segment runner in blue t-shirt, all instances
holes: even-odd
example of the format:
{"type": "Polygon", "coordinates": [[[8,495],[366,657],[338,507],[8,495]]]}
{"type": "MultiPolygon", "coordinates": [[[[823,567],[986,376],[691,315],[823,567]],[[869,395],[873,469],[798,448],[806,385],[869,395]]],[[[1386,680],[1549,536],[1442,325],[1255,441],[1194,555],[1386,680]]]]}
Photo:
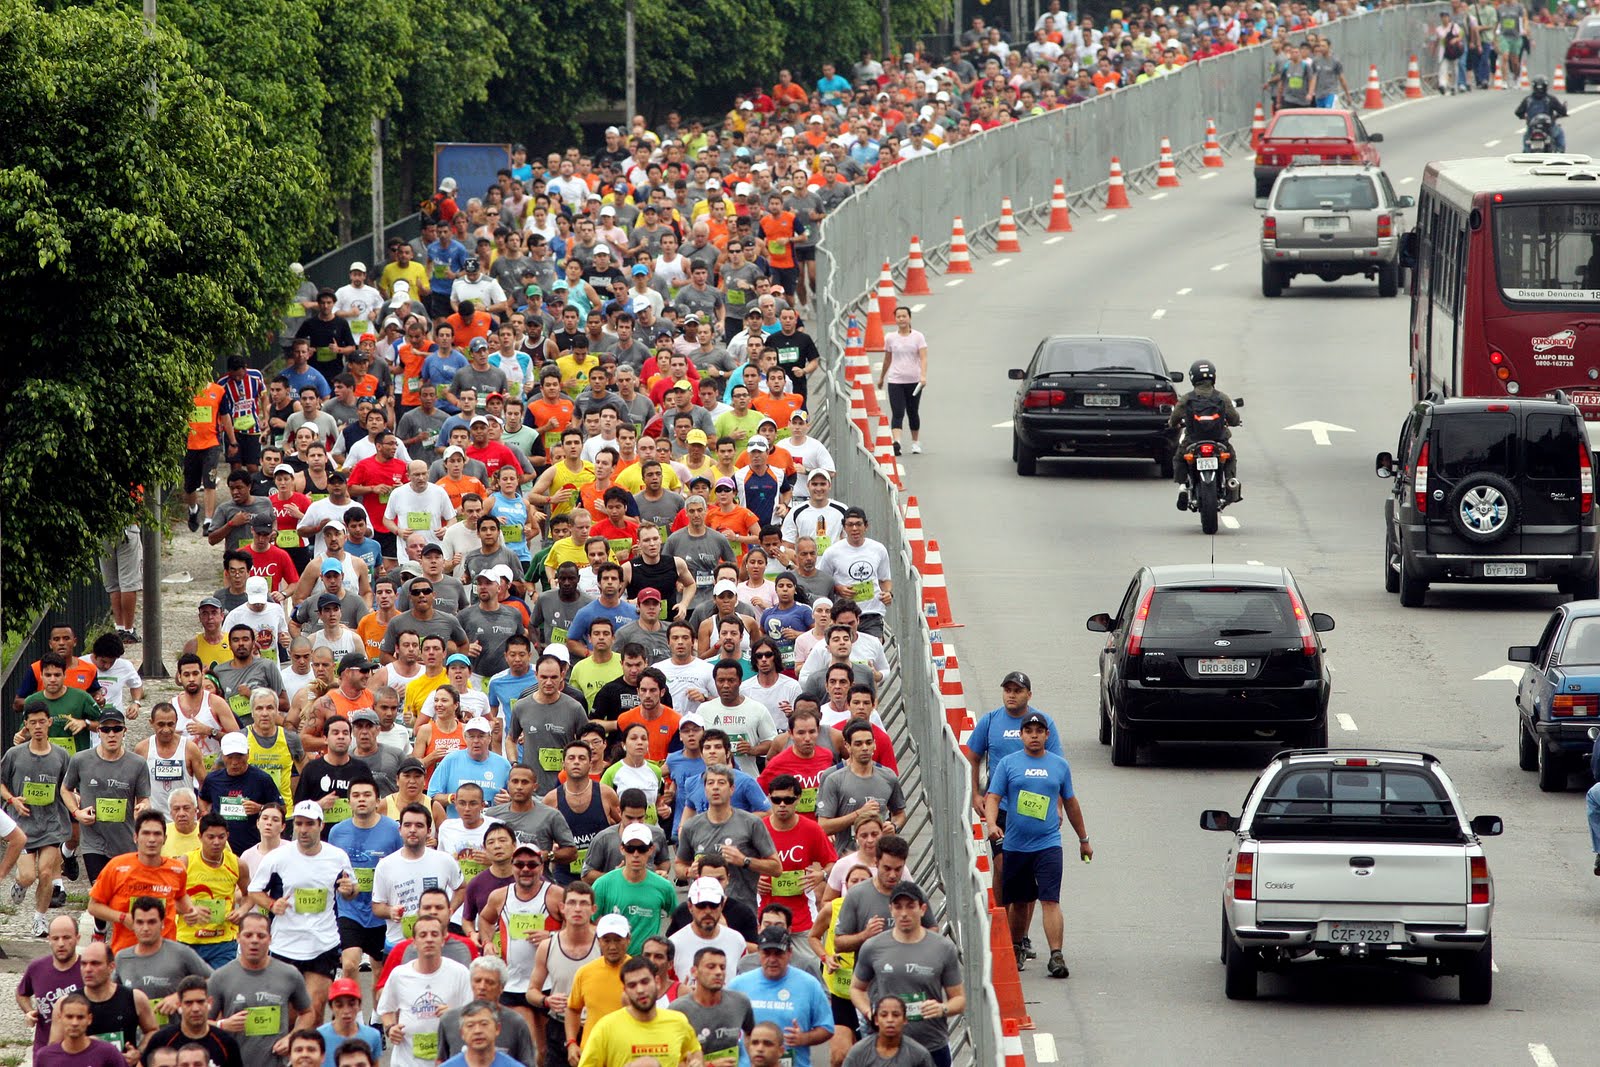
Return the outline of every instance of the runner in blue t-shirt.
{"type": "Polygon", "coordinates": [[[984,808],[986,832],[991,844],[1003,850],[1003,874],[998,880],[1000,902],[1005,906],[1020,969],[1024,963],[1022,940],[1030,927],[1035,901],[1043,901],[1044,927],[1050,953],[1047,972],[1053,977],[1066,978],[1069,971],[1062,955],[1063,919],[1059,904],[1063,873],[1062,819],[1070,821],[1079,838],[1079,855],[1086,864],[1093,856],[1080,807],[1073,790],[1070,768],[1064,757],[1046,750],[1052,723],[1045,714],[1032,710],[1021,719],[1022,751],[1010,754],[992,767],[984,808]],[[999,825],[1000,803],[1006,801],[1010,816],[1003,830],[999,825]]]}
{"type": "Polygon", "coordinates": [[[757,944],[761,962],[760,968],[737,975],[725,987],[748,996],[756,1023],[771,1022],[787,1034],[796,1027],[800,1038],[791,1043],[795,1067],[821,1067],[829,1062],[827,1046],[834,1027],[834,1017],[826,989],[818,980],[799,968],[791,966],[790,935],[780,927],[767,927],[760,932],[757,944]]]}
{"type": "MultiPolygon", "coordinates": [[[[1002,680],[1003,706],[983,715],[973,728],[967,742],[970,759],[973,804],[975,809],[981,812],[984,806],[984,788],[980,778],[979,764],[987,757],[991,778],[994,769],[1004,757],[1023,750],[1020,729],[1024,718],[1035,710],[1030,707],[1031,681],[1022,671],[1012,671],[1002,680]]],[[[1045,750],[1056,755],[1063,755],[1059,732],[1048,719],[1049,731],[1045,750]]],[[[1002,800],[999,826],[1004,829],[1009,808],[1002,800]]],[[[994,881],[999,882],[999,871],[994,881]]]]}
{"type": "Polygon", "coordinates": [[[378,814],[378,790],[370,780],[352,783],[349,792],[350,817],[335,824],[329,831],[329,842],[344,850],[349,857],[356,877],[358,892],[352,898],[336,897],[336,907],[340,941],[342,971],[346,977],[357,975],[363,953],[372,959],[375,967],[381,967],[385,957],[386,922],[371,911],[371,881],[375,867],[383,857],[402,848],[398,825],[394,820],[378,814]]]}

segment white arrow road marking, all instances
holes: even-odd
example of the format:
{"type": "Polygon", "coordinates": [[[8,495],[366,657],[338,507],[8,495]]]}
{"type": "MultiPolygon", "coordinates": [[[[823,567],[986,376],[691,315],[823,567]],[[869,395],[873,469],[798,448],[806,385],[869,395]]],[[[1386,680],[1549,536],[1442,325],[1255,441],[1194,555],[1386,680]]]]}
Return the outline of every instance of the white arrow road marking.
{"type": "Polygon", "coordinates": [[[1193,291],[1191,287],[1185,287],[1177,290],[1176,295],[1181,296],[1187,295],[1193,291]]]}
{"type": "Polygon", "coordinates": [[[1168,195],[1165,191],[1150,195],[1149,199],[1152,201],[1163,199],[1168,195]]]}
{"type": "Polygon", "coordinates": [[[1536,1067],[1558,1067],[1557,1061],[1547,1046],[1541,1043],[1529,1043],[1526,1048],[1536,1067]]]}
{"type": "Polygon", "coordinates": [[[1116,213],[1111,213],[1101,217],[1097,221],[1102,223],[1106,222],[1113,221],[1118,217],[1116,213]]]}
{"type": "Polygon", "coordinates": [[[965,279],[963,278],[955,278],[951,279],[947,279],[945,282],[946,287],[955,287],[961,285],[965,279]]]}
{"type": "Polygon", "coordinates": [[[1011,261],[1009,257],[1003,257],[992,261],[991,265],[995,267],[1000,267],[1007,264],[1011,261]]]}
{"type": "Polygon", "coordinates": [[[1152,311],[1151,318],[1157,320],[1164,318],[1167,309],[1161,308],[1152,311]]]}
{"type": "Polygon", "coordinates": [[[1315,444],[1322,446],[1331,446],[1330,432],[1356,432],[1350,428],[1320,421],[1308,421],[1285,427],[1286,431],[1310,431],[1315,444]]]}
{"type": "Polygon", "coordinates": [[[992,425],[992,428],[1001,429],[1013,427],[1013,420],[1007,420],[992,425]]]}
{"type": "Polygon", "coordinates": [[[1484,142],[1484,148],[1493,148],[1500,143],[1500,139],[1495,139],[1484,142]]]}
{"type": "Polygon", "coordinates": [[[1357,732],[1357,727],[1354,720],[1349,714],[1343,713],[1337,713],[1335,717],[1341,729],[1351,732],[1357,732]]]}
{"type": "Polygon", "coordinates": [[[1263,565],[1261,561],[1257,560],[1247,560],[1246,563],[1248,565],[1257,565],[1255,566],[1263,565]]]}
{"type": "Polygon", "coordinates": [[[1401,179],[1400,184],[1404,185],[1413,183],[1415,180],[1414,176],[1407,176],[1401,179]]]}
{"type": "Polygon", "coordinates": [[[913,314],[919,313],[925,308],[925,304],[919,303],[911,306],[911,310],[913,314]]]}
{"type": "Polygon", "coordinates": [[[1211,171],[1200,176],[1199,180],[1210,180],[1216,177],[1217,175],[1215,171],[1211,171]]]}
{"type": "Polygon", "coordinates": [[[1494,669],[1478,676],[1473,680],[1480,681],[1498,681],[1502,680],[1516,682],[1520,682],[1524,673],[1524,668],[1508,664],[1494,669]]]}
{"type": "Polygon", "coordinates": [[[1226,269],[1230,264],[1226,262],[1225,262],[1214,265],[1209,269],[1213,272],[1219,272],[1226,269]]]}
{"type": "Polygon", "coordinates": [[[1059,234],[1046,239],[1043,243],[1045,245],[1053,245],[1064,239],[1064,235],[1059,234]]]}
{"type": "Polygon", "coordinates": [[[1239,520],[1231,516],[1224,515],[1220,517],[1221,524],[1226,528],[1231,529],[1240,529],[1240,524],[1239,520]]]}

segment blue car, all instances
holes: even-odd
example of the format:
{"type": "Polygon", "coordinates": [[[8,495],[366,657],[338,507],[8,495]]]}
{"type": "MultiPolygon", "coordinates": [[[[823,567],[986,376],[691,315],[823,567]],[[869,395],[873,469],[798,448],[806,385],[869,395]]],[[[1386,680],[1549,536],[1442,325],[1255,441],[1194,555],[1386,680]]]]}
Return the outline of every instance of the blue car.
{"type": "Polygon", "coordinates": [[[1539,789],[1551,793],[1565,790],[1570,773],[1585,768],[1594,744],[1589,737],[1589,727],[1600,725],[1600,600],[1583,600],[1565,604],[1551,615],[1536,646],[1510,646],[1507,655],[1509,661],[1528,664],[1517,690],[1519,767],[1538,772],[1539,789]]]}

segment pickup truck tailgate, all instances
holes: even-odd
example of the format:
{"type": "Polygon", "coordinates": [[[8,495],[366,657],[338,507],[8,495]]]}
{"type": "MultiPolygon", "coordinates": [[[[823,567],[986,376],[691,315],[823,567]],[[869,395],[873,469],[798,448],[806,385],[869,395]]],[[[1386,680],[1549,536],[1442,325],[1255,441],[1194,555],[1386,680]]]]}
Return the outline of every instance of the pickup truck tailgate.
{"type": "Polygon", "coordinates": [[[1382,918],[1417,923],[1466,923],[1469,884],[1467,850],[1462,845],[1320,841],[1268,841],[1259,843],[1255,871],[1257,921],[1382,918]]]}

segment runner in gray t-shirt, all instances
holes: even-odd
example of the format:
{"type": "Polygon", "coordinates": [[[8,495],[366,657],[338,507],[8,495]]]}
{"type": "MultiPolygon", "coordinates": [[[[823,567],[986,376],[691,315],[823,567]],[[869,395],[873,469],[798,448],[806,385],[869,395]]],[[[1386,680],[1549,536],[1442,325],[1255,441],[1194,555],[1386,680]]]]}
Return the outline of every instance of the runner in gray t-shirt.
{"type": "Polygon", "coordinates": [[[513,743],[522,742],[522,762],[533,768],[537,777],[537,794],[542,795],[558,787],[565,745],[577,739],[578,731],[590,721],[583,708],[574,699],[560,693],[552,703],[543,703],[533,694],[513,702],[509,724],[510,739],[513,743]]]}
{"type": "MultiPolygon", "coordinates": [[[[162,940],[153,954],[140,955],[136,944],[117,953],[114,962],[116,977],[123,985],[144,992],[149,999],[153,1010],[159,1011],[163,999],[176,993],[179,982],[190,974],[208,980],[214,971],[189,945],[169,940],[162,940]]],[[[166,1012],[167,1017],[176,1012],[166,1012]]]]}
{"type": "Polygon", "coordinates": [[[51,743],[43,754],[33,752],[28,743],[11,747],[0,760],[0,780],[11,795],[23,798],[30,814],[22,815],[15,803],[7,810],[27,835],[27,848],[31,850],[64,844],[71,835],[71,820],[60,791],[72,758],[62,747],[51,743]],[[27,801],[30,794],[36,798],[34,802],[27,801]]]}
{"type": "MultiPolygon", "coordinates": [[[[743,993],[723,988],[718,1004],[709,1006],[699,1004],[693,995],[682,996],[670,1003],[670,1009],[684,1014],[699,1039],[703,1055],[712,1063],[721,1063],[722,1059],[715,1054],[722,1053],[734,1061],[738,1057],[729,1055],[729,1050],[739,1050],[742,1046],[742,1039],[755,1025],[750,998],[743,993]]],[[[691,959],[675,961],[675,967],[679,974],[686,975],[695,969],[691,959]]],[[[727,960],[729,972],[736,961],[727,960]]]]}
{"type": "Polygon", "coordinates": [[[487,821],[505,823],[516,835],[518,844],[531,844],[537,847],[547,856],[555,849],[576,846],[576,840],[570,828],[558,810],[545,805],[535,798],[530,809],[522,812],[513,811],[510,804],[492,806],[483,813],[487,821]]]}
{"type": "Polygon", "coordinates": [[[420,640],[430,636],[438,636],[445,640],[448,649],[451,642],[464,647],[467,643],[466,634],[455,615],[436,610],[428,620],[419,619],[412,612],[404,612],[391,618],[386,626],[381,645],[382,652],[393,655],[396,640],[400,633],[417,633],[420,640]]]}
{"type": "Polygon", "coordinates": [[[716,568],[719,562],[736,562],[734,551],[724,535],[715,530],[708,529],[698,537],[685,528],[672,533],[667,539],[665,552],[684,561],[696,583],[696,592],[692,602],[692,607],[710,603],[716,568]]]}
{"type": "MultiPolygon", "coordinates": [[[[854,773],[849,764],[837,766],[823,773],[819,783],[816,805],[817,819],[832,819],[856,812],[871,800],[877,800],[879,814],[886,818],[905,809],[905,802],[898,776],[886,768],[874,763],[868,776],[864,777],[854,773]]],[[[854,848],[852,831],[847,824],[845,829],[835,832],[833,836],[836,849],[843,855],[854,848]]]]}
{"type": "Polygon", "coordinates": [[[235,1035],[242,1061],[249,1067],[267,1067],[283,1062],[271,1052],[274,1044],[289,1033],[300,1015],[309,1011],[311,1005],[305,981],[300,971],[284,962],[269,957],[261,969],[246,969],[242,960],[236,959],[214,972],[208,981],[212,1004],[211,1015],[220,1024],[232,1016],[245,1012],[245,1030],[235,1035]]]}
{"type": "MultiPolygon", "coordinates": [[[[730,810],[728,819],[721,823],[712,822],[707,812],[686,817],[679,829],[677,859],[691,865],[696,856],[711,849],[731,844],[747,858],[764,859],[776,856],[776,848],[769,829],[761,819],[750,813],[736,808],[730,810]]],[[[757,873],[746,866],[729,865],[728,895],[754,910],[758,907],[757,873]]]]}
{"type": "Polygon", "coordinates": [[[148,765],[143,758],[121,749],[120,737],[116,742],[119,752],[115,759],[106,759],[104,734],[101,745],[74,755],[62,785],[77,795],[77,808],[94,814],[93,819],[80,819],[79,852],[109,858],[134,851],[133,822],[136,802],[151,795],[148,765]]]}
{"type": "Polygon", "coordinates": [[[948,1018],[940,1017],[926,1020],[921,1017],[919,1004],[928,1000],[944,1002],[947,988],[961,985],[963,981],[957,949],[947,938],[936,932],[925,932],[917,942],[897,941],[893,930],[889,929],[867,940],[857,952],[854,975],[868,986],[871,1003],[876,1004],[883,996],[893,994],[906,1002],[908,1019],[904,1033],[932,1052],[948,1046],[948,1018]]]}
{"type": "Polygon", "coordinates": [[[505,646],[510,637],[523,632],[521,613],[508,606],[499,606],[491,613],[475,603],[459,613],[457,618],[467,634],[469,643],[477,642],[481,648],[474,657],[474,673],[484,677],[489,677],[506,669],[505,646]]]}

